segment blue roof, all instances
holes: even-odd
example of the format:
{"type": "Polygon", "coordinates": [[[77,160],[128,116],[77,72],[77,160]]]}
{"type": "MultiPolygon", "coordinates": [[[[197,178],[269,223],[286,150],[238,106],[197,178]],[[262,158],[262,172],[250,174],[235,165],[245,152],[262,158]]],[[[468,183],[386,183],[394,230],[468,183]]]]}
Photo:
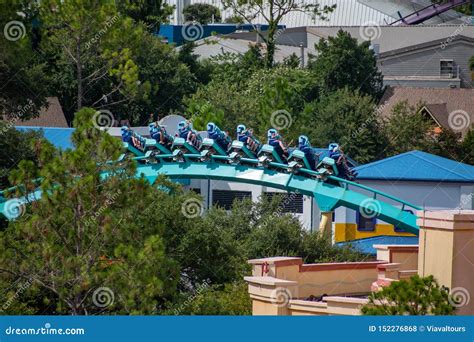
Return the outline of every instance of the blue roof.
{"type": "Polygon", "coordinates": [[[38,131],[43,131],[44,137],[55,146],[62,149],[73,148],[72,142],[71,140],[71,136],[75,129],[73,128],[44,127],[22,126],[16,126],[15,128],[20,131],[25,131],[29,130],[38,131]]]}
{"type": "Polygon", "coordinates": [[[359,251],[368,254],[376,255],[376,250],[373,245],[383,244],[392,245],[417,245],[419,240],[417,236],[377,236],[355,240],[337,243],[336,246],[350,246],[359,251]]]}
{"type": "Polygon", "coordinates": [[[428,181],[474,183],[474,166],[462,163],[449,159],[420,151],[415,150],[375,162],[359,166],[355,169],[358,173],[358,179],[382,180],[428,181]]]}

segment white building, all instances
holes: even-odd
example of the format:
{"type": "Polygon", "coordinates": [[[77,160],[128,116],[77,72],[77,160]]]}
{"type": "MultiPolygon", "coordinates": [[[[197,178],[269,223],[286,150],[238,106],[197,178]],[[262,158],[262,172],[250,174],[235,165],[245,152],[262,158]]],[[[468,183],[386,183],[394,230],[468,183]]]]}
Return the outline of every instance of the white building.
{"type": "MultiPolygon", "coordinates": [[[[373,26],[374,24],[383,25],[389,24],[399,19],[399,14],[405,16],[414,12],[431,4],[429,0],[343,0],[300,0],[306,3],[319,3],[321,7],[336,5],[336,10],[328,15],[326,20],[320,19],[315,19],[309,14],[298,12],[290,13],[283,18],[281,24],[291,27],[308,26],[373,26]]],[[[183,24],[182,9],[191,4],[202,3],[214,5],[220,9],[223,21],[227,18],[232,16],[233,12],[229,9],[225,9],[221,0],[169,0],[168,3],[175,6],[174,14],[170,18],[171,24],[183,24]]],[[[423,23],[428,25],[449,24],[462,24],[462,15],[452,9],[438,16],[428,20],[423,23]]],[[[260,16],[253,20],[253,23],[264,23],[264,18],[260,16]]]]}

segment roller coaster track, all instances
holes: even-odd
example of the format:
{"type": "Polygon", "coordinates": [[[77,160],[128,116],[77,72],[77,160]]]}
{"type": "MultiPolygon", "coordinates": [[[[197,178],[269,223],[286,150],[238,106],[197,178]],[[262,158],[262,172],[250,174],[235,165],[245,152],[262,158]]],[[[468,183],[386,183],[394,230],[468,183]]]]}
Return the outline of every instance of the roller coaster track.
{"type": "Polygon", "coordinates": [[[472,0],[450,0],[445,3],[441,4],[432,4],[414,12],[402,17],[399,12],[400,19],[390,24],[391,25],[415,25],[419,24],[436,16],[450,10],[454,8],[462,5],[469,4],[472,0]]]}
{"type": "MultiPolygon", "coordinates": [[[[418,235],[419,229],[416,223],[417,218],[412,210],[421,210],[421,208],[390,195],[354,182],[330,175],[324,178],[316,177],[310,177],[306,174],[285,172],[281,170],[255,165],[233,164],[212,158],[205,162],[187,158],[183,161],[166,161],[156,158],[157,162],[138,164],[136,177],[145,177],[150,183],[154,182],[159,175],[165,175],[171,179],[201,179],[220,180],[266,186],[292,192],[296,192],[313,197],[322,212],[332,211],[336,208],[341,206],[357,210],[382,220],[412,234],[418,235]]],[[[39,199],[42,195],[41,190],[37,190],[27,196],[10,199],[3,197],[3,191],[0,195],[0,212],[9,219],[14,219],[25,204],[39,199]]],[[[138,156],[142,160],[151,156],[138,156]]],[[[319,172],[313,171],[313,175],[317,176],[319,172]]]]}

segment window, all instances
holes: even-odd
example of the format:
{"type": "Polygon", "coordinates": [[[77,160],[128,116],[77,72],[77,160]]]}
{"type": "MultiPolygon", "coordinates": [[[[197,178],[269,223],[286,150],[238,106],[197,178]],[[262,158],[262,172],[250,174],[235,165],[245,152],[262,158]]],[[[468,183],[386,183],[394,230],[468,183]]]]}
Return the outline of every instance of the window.
{"type": "Polygon", "coordinates": [[[303,214],[303,195],[296,193],[287,193],[269,192],[265,192],[263,195],[267,197],[271,201],[275,195],[280,195],[282,199],[280,203],[281,211],[283,213],[290,213],[303,214]]]}
{"type": "Polygon", "coordinates": [[[199,188],[190,188],[190,191],[192,191],[197,194],[200,195],[201,193],[201,189],[199,188]]]}
{"type": "Polygon", "coordinates": [[[440,60],[440,76],[443,78],[453,78],[454,76],[454,61],[445,59],[446,60],[440,60]]]}
{"type": "Polygon", "coordinates": [[[357,230],[360,231],[371,232],[375,231],[376,219],[376,217],[367,217],[363,215],[362,215],[360,211],[357,211],[356,216],[357,230]]]}
{"type": "Polygon", "coordinates": [[[212,195],[212,204],[220,207],[226,210],[231,210],[234,200],[242,200],[247,198],[251,198],[252,193],[249,191],[239,191],[219,190],[213,190],[212,195]]]}

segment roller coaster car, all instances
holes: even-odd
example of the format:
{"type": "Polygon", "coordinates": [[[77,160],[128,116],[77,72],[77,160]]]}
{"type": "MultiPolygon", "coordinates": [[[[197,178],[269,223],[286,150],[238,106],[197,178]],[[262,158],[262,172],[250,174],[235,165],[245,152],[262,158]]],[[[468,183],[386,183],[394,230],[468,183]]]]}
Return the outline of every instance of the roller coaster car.
{"type": "Polygon", "coordinates": [[[248,148],[243,142],[238,140],[234,140],[232,143],[231,148],[230,159],[231,163],[237,163],[239,162],[241,158],[246,158],[255,159],[257,156],[252,152],[248,148]]]}
{"type": "Polygon", "coordinates": [[[200,160],[203,161],[209,161],[211,158],[211,156],[217,154],[223,156],[227,156],[226,152],[224,150],[214,139],[208,138],[204,138],[204,139],[201,145],[201,155],[200,160]]]}
{"type": "Polygon", "coordinates": [[[309,169],[307,170],[312,170],[312,168],[309,162],[306,157],[305,153],[297,149],[293,150],[288,159],[288,172],[293,173],[297,173],[299,169],[304,168],[309,169]]]}
{"type": "Polygon", "coordinates": [[[199,151],[193,146],[187,142],[182,138],[177,137],[173,140],[172,149],[172,157],[173,161],[183,161],[184,159],[184,154],[195,154],[199,155],[199,151]]]}
{"type": "Polygon", "coordinates": [[[258,155],[259,166],[268,167],[272,161],[280,164],[284,164],[283,160],[282,159],[276,151],[273,146],[266,144],[264,144],[258,154],[258,155]]]}
{"type": "Polygon", "coordinates": [[[322,161],[317,164],[316,170],[320,173],[323,178],[323,179],[331,175],[337,176],[339,172],[338,171],[336,163],[333,158],[325,157],[322,161]]]}

